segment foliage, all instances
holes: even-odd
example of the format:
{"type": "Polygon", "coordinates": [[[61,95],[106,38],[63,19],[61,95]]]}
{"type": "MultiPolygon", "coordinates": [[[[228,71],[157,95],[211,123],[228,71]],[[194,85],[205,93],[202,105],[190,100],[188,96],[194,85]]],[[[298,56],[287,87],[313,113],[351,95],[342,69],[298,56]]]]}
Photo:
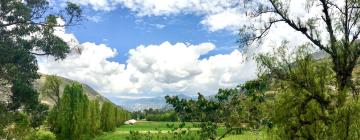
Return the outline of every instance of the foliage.
{"type": "Polygon", "coordinates": [[[89,125],[91,130],[90,131],[93,136],[100,133],[100,117],[101,119],[100,112],[100,105],[98,100],[93,100],[95,101],[90,101],[89,112],[90,110],[90,116],[89,123],[90,123],[89,125]]]}
{"type": "Polygon", "coordinates": [[[43,123],[46,119],[48,115],[49,107],[45,104],[40,103],[42,104],[37,104],[37,106],[33,109],[30,111],[29,116],[30,122],[30,126],[34,129],[39,129],[39,128],[43,123]]]}
{"type": "Polygon", "coordinates": [[[29,128],[30,123],[28,119],[27,120],[28,116],[26,114],[19,112],[13,112],[11,115],[11,121],[10,125],[7,125],[5,129],[4,128],[5,134],[6,137],[3,138],[10,139],[24,139],[31,131],[30,126],[29,128]]]}
{"type": "Polygon", "coordinates": [[[177,97],[172,97],[166,96],[167,103],[172,104],[181,121],[192,121],[199,122],[198,126],[201,128],[200,137],[204,138],[213,139],[222,139],[227,135],[232,132],[240,132],[245,129],[259,129],[262,123],[267,122],[266,114],[262,112],[264,104],[264,93],[266,89],[266,79],[258,79],[260,80],[250,81],[236,88],[230,89],[220,89],[215,97],[206,99],[200,92],[197,100],[190,100],[180,99],[177,97]],[[226,132],[219,136],[217,129],[221,127],[223,124],[226,128],[226,132]]]}
{"type": "Polygon", "coordinates": [[[197,133],[184,130],[182,131],[170,131],[170,132],[165,134],[160,132],[156,133],[151,133],[149,132],[145,133],[141,133],[138,131],[130,131],[130,135],[126,137],[126,140],[199,140],[201,139],[197,133]]]}
{"type": "Polygon", "coordinates": [[[9,109],[13,110],[14,111],[21,107],[27,111],[31,110],[33,108],[39,103],[38,99],[39,95],[40,94],[29,85],[21,82],[17,82],[13,85],[11,93],[12,92],[13,93],[11,97],[12,102],[9,105],[9,109]]]}
{"type": "Polygon", "coordinates": [[[55,105],[57,105],[59,104],[60,96],[60,87],[62,83],[62,80],[56,76],[48,75],[47,74],[45,82],[43,86],[42,88],[41,86],[41,91],[44,95],[48,97],[55,102],[55,105]]]}
{"type": "MultiPolygon", "coordinates": [[[[241,34],[247,33],[250,28],[250,36],[245,37],[245,42],[250,42],[264,38],[275,24],[282,22],[308,39],[312,46],[314,46],[330,55],[331,62],[331,67],[335,75],[337,90],[345,94],[349,88],[353,87],[352,74],[354,68],[360,55],[359,39],[360,31],[359,27],[360,25],[360,10],[358,7],[360,6],[360,2],[356,0],[346,0],[342,1],[328,0],[306,0],[303,7],[309,16],[305,19],[300,16],[297,16],[291,13],[290,0],[268,0],[260,2],[251,0],[249,1],[244,1],[244,6],[250,6],[250,8],[255,10],[248,14],[254,18],[268,17],[268,20],[262,20],[265,26],[257,27],[251,24],[243,29],[241,34]],[[312,9],[322,9],[320,10],[310,10],[312,9]]],[[[344,98],[341,103],[345,102],[344,98]]]]}
{"type": "MultiPolygon", "coordinates": [[[[272,118],[276,126],[276,131],[280,139],[359,139],[358,134],[358,109],[357,88],[352,73],[360,55],[359,46],[359,18],[360,12],[359,5],[359,1],[351,0],[340,1],[326,0],[307,0],[304,8],[309,12],[317,12],[304,19],[295,15],[291,14],[290,4],[290,0],[266,0],[266,3],[249,4],[252,6],[256,5],[255,10],[251,15],[257,17],[268,16],[270,20],[264,21],[264,28],[246,28],[249,29],[255,29],[255,33],[246,38],[251,41],[262,39],[269,31],[275,23],[283,22],[291,28],[300,33],[307,38],[310,43],[304,45],[315,46],[329,55],[331,61],[323,60],[317,61],[313,59],[309,53],[301,47],[294,57],[288,56],[284,53],[287,50],[279,50],[278,54],[270,55],[260,55],[259,60],[261,65],[260,70],[265,68],[265,72],[275,80],[273,89],[277,93],[274,102],[272,118]],[[309,9],[322,9],[314,11],[309,9]],[[321,18],[317,17],[321,14],[321,18]]],[[[257,2],[253,1],[245,1],[248,2],[257,2]]]]}
{"type": "Polygon", "coordinates": [[[41,87],[41,90],[42,94],[48,97],[52,100],[53,100],[55,104],[54,105],[52,108],[52,109],[48,115],[47,119],[47,123],[50,127],[50,131],[56,132],[59,130],[55,130],[56,128],[56,124],[58,120],[59,107],[60,101],[60,87],[62,83],[61,79],[55,76],[46,76],[45,82],[43,87],[41,87]]]}
{"type": "MultiPolygon", "coordinates": [[[[32,88],[32,82],[39,77],[37,72],[38,68],[35,56],[44,55],[49,55],[53,56],[57,59],[63,59],[69,51],[68,45],[60,38],[54,35],[54,31],[55,27],[62,27],[72,25],[80,20],[81,16],[81,12],[80,7],[72,3],[68,3],[66,8],[62,11],[56,11],[51,8],[47,0],[0,0],[0,7],[0,76],[1,86],[7,86],[11,87],[11,96],[10,101],[4,101],[4,103],[0,103],[4,109],[2,112],[6,117],[13,118],[17,118],[19,114],[26,114],[25,116],[30,118],[32,127],[37,127],[41,124],[46,107],[38,103],[38,93],[32,88]],[[58,24],[57,19],[61,18],[65,21],[65,25],[58,24]],[[38,115],[33,113],[41,113],[38,115]]],[[[3,131],[2,127],[13,128],[12,130],[16,130],[21,126],[19,125],[14,125],[16,119],[6,119],[6,123],[0,127],[1,131],[3,131]]],[[[7,136],[0,132],[0,139],[7,136]]],[[[21,133],[26,132],[19,129],[17,133],[21,133]]],[[[29,127],[29,125],[20,125],[23,127],[29,127]]]]}
{"type": "Polygon", "coordinates": [[[44,104],[40,103],[38,98],[39,94],[38,92],[28,85],[20,82],[16,82],[12,87],[12,91],[13,95],[12,94],[11,98],[13,102],[8,105],[8,109],[10,109],[13,111],[18,111],[19,107],[22,111],[22,112],[26,113],[28,118],[30,122],[30,126],[35,129],[37,129],[44,121],[47,115],[48,110],[48,106],[44,104]]]}
{"type": "Polygon", "coordinates": [[[74,83],[74,84],[66,86],[62,97],[60,101],[59,112],[56,125],[55,127],[58,127],[57,132],[55,132],[61,140],[62,139],[79,140],[84,138],[85,135],[89,134],[89,129],[88,131],[89,126],[88,124],[87,107],[89,103],[87,96],[83,94],[83,89],[81,84],[74,83]]]}
{"type": "Polygon", "coordinates": [[[173,110],[156,109],[148,108],[150,109],[145,109],[142,111],[136,111],[132,113],[132,118],[139,119],[137,120],[142,120],[144,119],[148,121],[160,121],[169,122],[178,121],[178,118],[176,112],[173,110]]]}
{"type": "Polygon", "coordinates": [[[169,111],[165,112],[156,114],[147,114],[145,118],[148,121],[160,121],[171,122],[178,121],[178,118],[176,113],[174,112],[176,111],[169,111]]]}
{"type": "Polygon", "coordinates": [[[127,118],[128,112],[116,106],[109,102],[104,102],[100,111],[100,104],[98,100],[89,100],[87,96],[83,92],[83,88],[81,84],[77,83],[73,83],[73,84],[65,86],[65,88],[61,98],[59,104],[54,107],[49,114],[48,121],[48,125],[50,126],[50,130],[56,134],[58,139],[66,139],[75,140],[88,139],[97,135],[101,133],[101,131],[111,131],[122,124],[127,118]]]}
{"type": "Polygon", "coordinates": [[[28,136],[27,136],[25,140],[56,140],[56,135],[49,131],[41,130],[37,130],[39,131],[34,132],[28,136]]]}
{"type": "Polygon", "coordinates": [[[12,84],[16,81],[19,82],[23,82],[30,85],[34,79],[38,78],[37,69],[37,64],[35,56],[40,55],[51,55],[58,59],[63,59],[69,51],[68,44],[54,34],[55,27],[62,27],[75,24],[80,21],[81,15],[81,11],[80,7],[69,2],[63,12],[53,10],[49,5],[48,0],[28,0],[24,1],[14,0],[2,0],[0,4],[0,29],[0,78],[12,84]],[[65,25],[59,25],[56,18],[61,18],[65,21],[65,25]]]}
{"type": "Polygon", "coordinates": [[[112,103],[106,102],[105,102],[102,107],[101,112],[101,126],[102,130],[106,132],[110,131],[114,131],[116,127],[115,113],[115,109],[116,109],[112,103]]]}
{"type": "Polygon", "coordinates": [[[359,139],[358,134],[359,119],[360,111],[358,110],[359,104],[358,100],[346,93],[336,90],[336,74],[330,67],[329,61],[323,60],[317,61],[313,59],[305,45],[294,53],[286,56],[284,48],[280,48],[275,54],[260,55],[258,59],[260,66],[264,73],[269,75],[274,80],[273,89],[276,93],[273,103],[271,113],[271,119],[277,129],[273,130],[279,139],[359,139]]]}

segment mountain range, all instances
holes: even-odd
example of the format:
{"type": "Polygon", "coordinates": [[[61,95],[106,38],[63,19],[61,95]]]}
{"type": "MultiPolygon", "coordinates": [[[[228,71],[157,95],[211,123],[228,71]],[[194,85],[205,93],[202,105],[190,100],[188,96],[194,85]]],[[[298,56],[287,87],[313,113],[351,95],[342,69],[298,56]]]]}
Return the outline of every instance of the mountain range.
{"type": "MultiPolygon", "coordinates": [[[[171,107],[170,105],[166,103],[166,101],[164,97],[149,97],[147,98],[138,98],[134,99],[130,98],[116,98],[110,99],[116,104],[123,107],[128,110],[131,111],[138,111],[151,108],[156,109],[172,108],[171,107]]],[[[175,96],[178,96],[179,98],[186,99],[194,99],[194,98],[183,94],[179,94],[175,96]]]]}

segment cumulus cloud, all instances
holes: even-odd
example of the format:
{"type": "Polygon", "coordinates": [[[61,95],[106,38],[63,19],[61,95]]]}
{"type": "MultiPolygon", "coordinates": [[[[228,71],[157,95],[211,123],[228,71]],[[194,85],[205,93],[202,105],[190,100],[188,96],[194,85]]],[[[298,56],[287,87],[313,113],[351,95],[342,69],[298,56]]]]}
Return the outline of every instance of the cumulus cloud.
{"type": "MultiPolygon", "coordinates": [[[[50,74],[54,74],[83,82],[89,84],[99,91],[107,95],[126,96],[136,95],[147,96],[157,96],[167,94],[175,94],[179,93],[194,94],[197,92],[201,92],[207,95],[215,93],[218,88],[222,88],[233,87],[245,81],[256,77],[256,64],[252,59],[245,61],[245,57],[261,52],[267,52],[280,45],[283,40],[289,40],[292,46],[297,46],[306,43],[307,39],[298,32],[295,32],[289,27],[284,22],[276,25],[269,31],[269,35],[264,38],[262,44],[256,44],[245,54],[239,50],[235,50],[230,53],[214,55],[207,58],[200,57],[217,48],[210,42],[197,44],[166,42],[160,44],[146,45],[141,45],[129,51],[128,60],[123,64],[109,60],[118,54],[117,50],[103,44],[96,44],[89,42],[79,44],[74,35],[65,33],[65,29],[59,29],[56,34],[68,41],[72,47],[72,53],[64,61],[55,61],[50,57],[38,57],[39,62],[40,72],[50,74]],[[81,49],[81,54],[77,53],[81,49]]],[[[251,19],[245,14],[249,11],[239,8],[240,2],[231,0],[214,0],[210,1],[198,0],[168,0],[170,1],[156,0],[81,0],[78,3],[91,6],[96,10],[101,10],[110,11],[120,5],[126,7],[135,12],[140,16],[164,16],[178,14],[196,14],[204,17],[200,23],[207,27],[211,31],[225,30],[236,31],[240,26],[251,24],[258,27],[262,26],[260,20],[268,18],[273,15],[266,15],[258,19],[251,19]]],[[[290,7],[292,7],[289,15],[293,17],[297,16],[301,19],[308,19],[315,16],[320,16],[312,13],[318,13],[319,8],[309,9],[301,9],[293,5],[303,5],[306,3],[299,1],[291,1],[290,7]]]]}
{"type": "Polygon", "coordinates": [[[224,29],[231,30],[235,29],[238,25],[239,21],[243,20],[243,15],[244,11],[241,8],[242,1],[226,0],[213,0],[209,1],[205,0],[145,0],[71,0],[71,1],[85,6],[89,6],[93,9],[99,11],[110,11],[115,9],[118,7],[124,7],[134,12],[139,16],[165,16],[181,14],[194,14],[199,15],[203,17],[201,23],[210,29],[210,31],[215,31],[224,29]]]}
{"type": "MultiPolygon", "coordinates": [[[[261,20],[269,20],[267,19],[274,16],[272,15],[264,15],[258,18],[252,18],[248,15],[255,10],[253,8],[260,4],[269,4],[267,0],[255,0],[250,2],[244,3],[246,1],[236,0],[171,0],[74,0],[72,1],[83,5],[87,5],[96,10],[110,11],[115,9],[118,7],[124,7],[135,13],[140,17],[145,16],[165,16],[183,14],[191,14],[200,16],[202,18],[199,24],[200,24],[207,28],[209,32],[214,32],[222,30],[227,30],[236,33],[239,29],[245,25],[251,25],[260,28],[264,26],[261,20]]],[[[305,1],[288,1],[289,8],[289,16],[295,19],[300,18],[298,19],[304,20],[316,17],[320,17],[319,13],[321,13],[321,7],[314,7],[310,9],[305,8],[308,3],[305,1]]],[[[276,34],[280,31],[290,38],[295,38],[300,37],[295,33],[294,35],[294,30],[290,28],[283,28],[285,25],[280,25],[276,27],[274,32],[269,32],[272,36],[271,39],[278,37],[271,34],[276,34]]],[[[157,28],[163,28],[163,25],[156,25],[157,28]]],[[[277,42],[281,42],[281,39],[277,39],[277,42]]],[[[300,40],[304,42],[308,40],[300,40]]],[[[298,39],[294,40],[298,42],[298,39]]],[[[291,41],[290,39],[286,39],[291,41]]]]}
{"type": "Polygon", "coordinates": [[[56,61],[51,56],[47,57],[42,56],[38,57],[39,67],[39,72],[47,74],[53,74],[80,81],[90,85],[103,94],[110,96],[129,96],[133,95],[142,96],[160,96],[168,94],[175,94],[182,93],[192,95],[201,92],[207,95],[215,93],[218,88],[224,88],[233,87],[245,81],[256,77],[255,73],[256,69],[254,62],[250,61],[244,61],[244,56],[238,49],[228,54],[221,54],[203,58],[201,56],[205,55],[216,48],[214,44],[207,42],[195,45],[187,43],[176,43],[164,42],[160,44],[147,46],[141,45],[128,51],[128,60],[123,64],[109,60],[118,54],[117,50],[109,47],[103,44],[96,44],[89,42],[79,44],[74,35],[66,33],[63,28],[59,28],[55,33],[66,41],[69,42],[72,50],[66,59],[60,61],[56,61]]]}

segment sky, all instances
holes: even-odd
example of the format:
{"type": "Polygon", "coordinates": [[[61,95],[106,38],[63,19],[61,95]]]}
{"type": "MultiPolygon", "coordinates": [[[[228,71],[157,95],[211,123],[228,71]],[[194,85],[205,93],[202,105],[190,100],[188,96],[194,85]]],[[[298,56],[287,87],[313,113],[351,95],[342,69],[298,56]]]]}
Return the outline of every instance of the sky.
{"type": "MultiPolygon", "coordinates": [[[[248,80],[255,79],[257,75],[257,64],[252,58],[255,54],[268,52],[280,44],[284,40],[291,40],[293,46],[306,42],[306,39],[283,24],[276,25],[269,32],[270,36],[265,37],[263,41],[246,49],[235,42],[241,37],[237,34],[240,28],[247,25],[262,26],[256,19],[250,19],[247,15],[248,9],[242,8],[242,1],[226,0],[102,0],[72,0],[82,6],[84,18],[80,25],[64,28],[57,28],[55,34],[63,39],[68,43],[72,50],[66,59],[55,61],[51,56],[43,57],[38,57],[39,72],[46,74],[53,74],[82,82],[89,85],[105,96],[113,99],[120,98],[139,98],[160,97],[166,95],[184,94],[190,96],[195,95],[199,92],[205,95],[214,95],[219,88],[232,88],[248,80]],[[82,51],[78,53],[77,49],[82,51]]],[[[307,19],[309,15],[305,13],[304,9],[294,8],[293,13],[307,19]]],[[[51,5],[59,7],[63,6],[66,1],[60,0],[52,0],[51,5]]],[[[265,0],[256,0],[251,4],[262,3],[265,0]]],[[[304,3],[296,1],[290,5],[299,5],[304,3]]]]}

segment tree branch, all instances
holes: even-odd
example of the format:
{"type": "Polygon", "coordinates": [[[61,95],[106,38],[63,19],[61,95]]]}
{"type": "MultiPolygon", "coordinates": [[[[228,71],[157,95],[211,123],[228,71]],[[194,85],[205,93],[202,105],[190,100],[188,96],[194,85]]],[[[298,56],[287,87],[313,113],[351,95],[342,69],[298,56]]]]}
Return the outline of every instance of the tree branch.
{"type": "MultiPolygon", "coordinates": [[[[320,0],[320,2],[322,3],[323,11],[324,14],[326,16],[323,18],[327,26],[327,28],[330,38],[330,43],[331,43],[330,47],[331,47],[333,52],[337,51],[336,50],[335,45],[336,41],[336,37],[335,37],[333,28],[332,23],[332,19],[330,17],[329,13],[328,4],[327,0],[320,0]]],[[[332,54],[331,52],[330,54],[332,54]]]]}
{"type": "Polygon", "coordinates": [[[228,134],[235,129],[233,128],[228,129],[223,135],[222,135],[217,139],[220,140],[222,139],[228,134]]]}
{"type": "Polygon", "coordinates": [[[313,37],[308,33],[307,32],[308,29],[306,27],[302,27],[297,25],[291,20],[285,16],[285,14],[281,12],[277,5],[276,6],[275,0],[269,0],[274,9],[275,13],[281,17],[284,21],[285,22],[291,27],[297,31],[299,31],[303,34],[313,43],[321,49],[330,54],[332,54],[332,50],[331,52],[327,47],[326,48],[323,44],[322,45],[320,40],[316,39],[313,37]]]}

